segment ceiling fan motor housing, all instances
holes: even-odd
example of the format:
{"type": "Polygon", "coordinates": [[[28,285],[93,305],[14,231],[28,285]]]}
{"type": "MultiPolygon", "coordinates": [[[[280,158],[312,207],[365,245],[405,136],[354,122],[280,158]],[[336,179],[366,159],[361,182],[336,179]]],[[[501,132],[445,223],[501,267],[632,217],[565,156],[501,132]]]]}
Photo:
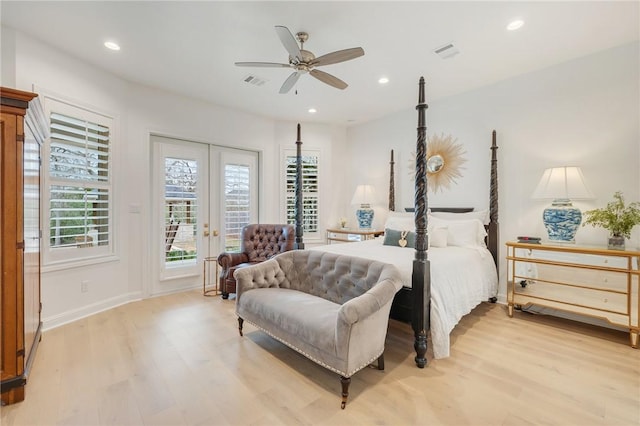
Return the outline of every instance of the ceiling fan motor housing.
{"type": "Polygon", "coordinates": [[[311,69],[312,67],[309,62],[313,61],[316,57],[312,52],[305,50],[300,50],[301,58],[302,59],[300,62],[296,62],[295,58],[289,56],[289,60],[290,64],[295,65],[297,70],[299,66],[300,67],[307,71],[311,69]]]}

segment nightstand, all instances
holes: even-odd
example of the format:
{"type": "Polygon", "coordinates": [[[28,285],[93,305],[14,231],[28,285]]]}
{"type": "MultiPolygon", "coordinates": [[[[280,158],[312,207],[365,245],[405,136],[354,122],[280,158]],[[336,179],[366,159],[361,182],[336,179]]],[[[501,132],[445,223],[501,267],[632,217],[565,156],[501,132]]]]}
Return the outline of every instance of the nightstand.
{"type": "Polygon", "coordinates": [[[384,234],[384,230],[379,230],[367,228],[335,228],[333,229],[327,229],[327,238],[328,244],[335,242],[357,242],[371,239],[384,234]]]}
{"type": "Polygon", "coordinates": [[[637,348],[640,329],[640,250],[610,250],[605,248],[571,245],[535,244],[507,242],[508,273],[507,278],[507,300],[509,317],[513,316],[514,306],[519,305],[523,307],[534,305],[552,308],[576,314],[603,319],[614,325],[623,327],[629,330],[631,347],[637,348]]]}

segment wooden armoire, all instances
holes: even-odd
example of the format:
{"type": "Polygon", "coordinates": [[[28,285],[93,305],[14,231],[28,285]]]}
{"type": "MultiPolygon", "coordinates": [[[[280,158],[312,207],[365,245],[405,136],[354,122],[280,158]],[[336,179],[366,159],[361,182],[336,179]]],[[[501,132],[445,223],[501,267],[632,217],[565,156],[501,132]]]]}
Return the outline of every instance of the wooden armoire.
{"type": "Polygon", "coordinates": [[[36,353],[41,331],[40,272],[40,252],[41,240],[40,217],[40,152],[46,129],[44,117],[36,94],[7,88],[0,88],[1,105],[0,184],[0,231],[1,297],[0,301],[1,381],[1,396],[2,406],[24,400],[27,378],[36,353]]]}

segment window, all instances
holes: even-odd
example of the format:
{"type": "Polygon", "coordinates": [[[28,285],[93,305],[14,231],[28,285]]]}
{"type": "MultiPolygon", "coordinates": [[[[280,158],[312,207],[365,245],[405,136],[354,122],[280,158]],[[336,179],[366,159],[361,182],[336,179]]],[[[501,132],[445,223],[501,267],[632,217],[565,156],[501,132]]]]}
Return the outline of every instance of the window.
{"type": "Polygon", "coordinates": [[[110,171],[111,153],[112,119],[65,103],[46,98],[47,113],[50,120],[50,140],[45,152],[46,161],[45,187],[48,194],[45,211],[48,226],[44,251],[45,263],[62,262],[112,254],[112,179],[110,171]]]}
{"type": "MultiPolygon", "coordinates": [[[[302,194],[303,216],[303,231],[305,235],[312,238],[318,236],[319,216],[319,153],[312,151],[306,151],[302,153],[302,194]]],[[[285,159],[286,175],[286,211],[287,223],[295,225],[295,191],[296,169],[296,154],[292,151],[287,151],[285,159]]]]}
{"type": "Polygon", "coordinates": [[[226,163],[224,173],[224,181],[225,249],[226,252],[237,252],[240,248],[240,236],[242,228],[249,223],[251,210],[250,199],[250,165],[234,164],[226,163]]]}

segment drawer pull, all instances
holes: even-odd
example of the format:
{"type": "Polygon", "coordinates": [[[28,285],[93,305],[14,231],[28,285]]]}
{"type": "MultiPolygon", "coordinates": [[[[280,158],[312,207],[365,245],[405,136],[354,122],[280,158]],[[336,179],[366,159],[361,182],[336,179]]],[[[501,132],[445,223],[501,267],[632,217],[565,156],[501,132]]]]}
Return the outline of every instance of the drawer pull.
{"type": "Polygon", "coordinates": [[[604,303],[608,303],[608,299],[606,297],[604,300],[604,303]]]}
{"type": "Polygon", "coordinates": [[[608,263],[608,259],[604,259],[604,263],[607,264],[608,263]]]}

